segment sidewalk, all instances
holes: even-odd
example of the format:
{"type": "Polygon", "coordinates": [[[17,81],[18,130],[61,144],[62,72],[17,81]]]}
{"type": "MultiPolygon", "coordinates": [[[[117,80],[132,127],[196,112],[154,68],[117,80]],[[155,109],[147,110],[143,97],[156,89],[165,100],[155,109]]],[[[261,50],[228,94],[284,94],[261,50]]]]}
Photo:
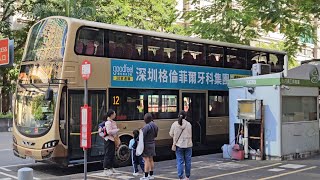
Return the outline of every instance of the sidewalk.
{"type": "MultiPolygon", "coordinates": [[[[261,179],[261,180],[278,178],[279,179],[305,179],[303,180],[312,179],[320,179],[320,155],[316,156],[309,159],[289,161],[263,161],[249,160],[239,161],[224,159],[222,158],[222,154],[214,154],[210,155],[193,157],[192,162],[192,170],[190,179],[200,180],[215,179],[261,179]]],[[[155,175],[155,179],[174,180],[178,179],[177,176],[176,164],[175,160],[167,160],[169,161],[156,162],[154,171],[155,175]]],[[[132,166],[115,169],[119,172],[110,177],[104,176],[103,171],[92,172],[88,173],[88,179],[104,179],[113,180],[138,179],[142,176],[142,172],[139,177],[134,177],[132,174],[132,166]]],[[[72,179],[83,179],[83,174],[78,174],[77,176],[73,176],[72,179]]]]}

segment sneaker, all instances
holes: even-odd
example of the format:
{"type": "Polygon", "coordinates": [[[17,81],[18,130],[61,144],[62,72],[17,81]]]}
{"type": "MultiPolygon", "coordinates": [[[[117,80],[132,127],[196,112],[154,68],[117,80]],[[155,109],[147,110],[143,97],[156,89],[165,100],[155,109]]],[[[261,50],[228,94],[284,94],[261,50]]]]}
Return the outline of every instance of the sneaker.
{"type": "Polygon", "coordinates": [[[151,177],[149,174],[148,178],[151,180],[155,178],[154,177],[153,174],[151,177]]]}
{"type": "Polygon", "coordinates": [[[116,173],[116,170],[113,168],[111,169],[113,173],[116,173]]]}
{"type": "Polygon", "coordinates": [[[133,176],[138,176],[139,174],[140,173],[137,172],[133,173],[133,176]]]}
{"type": "Polygon", "coordinates": [[[106,169],[108,170],[104,170],[104,175],[109,176],[111,176],[113,173],[111,169],[106,169]]]}
{"type": "Polygon", "coordinates": [[[144,176],[139,179],[141,180],[149,180],[149,177],[144,177],[144,176]]]}

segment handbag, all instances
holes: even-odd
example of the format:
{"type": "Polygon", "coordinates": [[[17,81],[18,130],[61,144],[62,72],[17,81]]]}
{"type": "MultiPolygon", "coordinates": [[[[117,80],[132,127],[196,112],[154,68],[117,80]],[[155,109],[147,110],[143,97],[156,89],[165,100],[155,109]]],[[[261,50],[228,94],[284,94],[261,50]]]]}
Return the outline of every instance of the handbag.
{"type": "Polygon", "coordinates": [[[144,144],[143,133],[141,129],[139,131],[139,139],[136,150],[136,156],[140,156],[143,152],[144,150],[144,144]]]}
{"type": "Polygon", "coordinates": [[[117,135],[115,136],[114,137],[114,141],[116,149],[117,148],[121,145],[121,141],[118,135],[117,135]]]}
{"type": "Polygon", "coordinates": [[[171,149],[172,151],[176,151],[176,144],[181,136],[183,131],[185,130],[183,129],[180,134],[177,140],[175,141],[177,142],[174,142],[171,149]]]}

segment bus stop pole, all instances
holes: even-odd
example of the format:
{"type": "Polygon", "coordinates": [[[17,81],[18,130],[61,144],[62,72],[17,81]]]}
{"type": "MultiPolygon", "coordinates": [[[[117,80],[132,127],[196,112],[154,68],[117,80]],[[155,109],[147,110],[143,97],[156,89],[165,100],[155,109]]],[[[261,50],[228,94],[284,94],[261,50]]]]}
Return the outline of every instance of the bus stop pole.
{"type": "MultiPolygon", "coordinates": [[[[83,148],[84,154],[84,180],[87,180],[87,149],[85,148],[83,148]]],[[[85,80],[85,85],[84,100],[84,101],[85,106],[88,102],[88,93],[87,80],[85,80]]]]}

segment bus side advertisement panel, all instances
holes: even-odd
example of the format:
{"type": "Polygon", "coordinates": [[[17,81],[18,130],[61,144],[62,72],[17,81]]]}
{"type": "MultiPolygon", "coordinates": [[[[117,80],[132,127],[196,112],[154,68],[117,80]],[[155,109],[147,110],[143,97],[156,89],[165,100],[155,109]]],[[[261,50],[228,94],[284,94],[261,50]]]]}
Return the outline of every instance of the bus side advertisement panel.
{"type": "Polygon", "coordinates": [[[203,89],[212,90],[228,90],[227,84],[228,80],[233,78],[251,76],[251,71],[246,70],[232,69],[208,67],[194,66],[182,65],[174,64],[156,63],[148,62],[134,61],[111,59],[111,87],[116,87],[148,88],[177,89],[195,89],[199,90],[203,89]]]}

